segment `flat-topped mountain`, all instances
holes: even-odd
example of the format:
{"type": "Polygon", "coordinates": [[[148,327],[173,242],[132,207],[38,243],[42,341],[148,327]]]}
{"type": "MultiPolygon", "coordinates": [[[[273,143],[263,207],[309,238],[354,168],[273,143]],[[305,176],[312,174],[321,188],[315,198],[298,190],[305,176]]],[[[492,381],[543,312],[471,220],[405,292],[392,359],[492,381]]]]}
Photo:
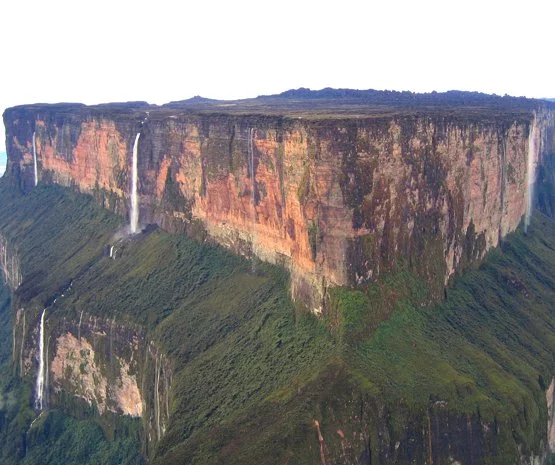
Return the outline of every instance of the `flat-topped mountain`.
{"type": "Polygon", "coordinates": [[[8,169],[0,184],[0,263],[5,283],[0,288],[0,462],[11,465],[121,463],[270,465],[542,464],[555,449],[554,275],[555,151],[555,105],[545,101],[462,92],[421,94],[340,89],[300,90],[230,102],[199,97],[159,106],[140,101],[89,106],[71,103],[22,105],[5,111],[8,169]]]}
{"type": "MultiPolygon", "coordinates": [[[[133,102],[88,106],[78,104],[26,105],[5,110],[9,162],[7,171],[10,181],[28,191],[37,183],[59,183],[93,194],[106,208],[130,217],[134,187],[141,224],[155,223],[167,229],[185,231],[202,226],[206,236],[242,254],[281,264],[291,270],[293,298],[319,313],[325,306],[328,287],[367,283],[405,259],[432,285],[438,297],[454,272],[479,259],[519,224],[527,210],[528,181],[539,170],[544,178],[553,176],[550,159],[555,142],[554,105],[536,100],[462,92],[419,94],[387,91],[335,89],[315,91],[299,89],[272,96],[225,102],[198,97],[161,106],[133,102]],[[137,181],[132,183],[133,153],[137,154],[137,181]]],[[[552,196],[540,199],[551,208],[552,196]]]]}
{"type": "Polygon", "coordinates": [[[555,99],[531,99],[523,97],[501,96],[486,94],[478,92],[456,91],[423,93],[415,93],[407,91],[390,91],[342,89],[327,88],[319,90],[299,88],[272,95],[265,95],[252,98],[233,100],[220,100],[197,96],[184,100],[174,101],[161,105],[153,105],[143,101],[106,103],[88,106],[78,103],[40,104],[24,105],[13,108],[38,109],[42,107],[54,107],[60,112],[66,110],[70,112],[80,110],[86,112],[113,110],[114,112],[125,111],[132,115],[134,110],[145,110],[167,116],[169,110],[179,110],[187,113],[256,114],[280,115],[286,117],[350,117],[392,114],[403,114],[442,111],[446,114],[461,112],[466,115],[481,111],[498,111],[503,110],[514,113],[531,111],[542,105],[552,108],[548,102],[553,102],[555,99]]]}

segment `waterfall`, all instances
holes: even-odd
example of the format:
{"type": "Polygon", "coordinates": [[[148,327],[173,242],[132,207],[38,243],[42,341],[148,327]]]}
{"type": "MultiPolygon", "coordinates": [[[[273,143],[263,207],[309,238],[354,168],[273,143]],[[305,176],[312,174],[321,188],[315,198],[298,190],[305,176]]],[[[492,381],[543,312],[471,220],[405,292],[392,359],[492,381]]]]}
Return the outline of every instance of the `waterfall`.
{"type": "Polygon", "coordinates": [[[80,314],[78,326],[78,339],[80,342],[81,338],[81,325],[83,313],[83,309],[80,314]]]}
{"type": "Polygon", "coordinates": [[[157,439],[160,440],[161,436],[160,419],[160,396],[159,391],[160,371],[162,363],[162,357],[160,353],[160,361],[158,360],[158,356],[156,356],[155,379],[155,390],[154,394],[155,400],[155,406],[154,406],[156,418],[157,435],[157,439]]]}
{"type": "Polygon", "coordinates": [[[34,131],[33,134],[32,144],[33,150],[34,170],[34,185],[37,186],[38,182],[38,172],[37,163],[36,146],[36,142],[35,138],[36,134],[36,131],[34,131]]]}
{"type": "Polygon", "coordinates": [[[526,208],[524,229],[527,234],[533,207],[533,201],[535,177],[536,160],[537,156],[536,136],[537,134],[536,117],[534,116],[529,133],[527,160],[527,173],[526,178],[527,184],[526,189],[526,208]]]}
{"type": "Polygon", "coordinates": [[[20,346],[19,362],[20,368],[20,376],[23,376],[24,371],[23,360],[23,351],[24,345],[23,341],[25,340],[25,336],[26,332],[25,333],[26,327],[26,316],[24,308],[23,311],[23,317],[22,334],[22,338],[21,340],[22,342],[20,346]]]}
{"type": "Polygon", "coordinates": [[[44,344],[44,320],[45,316],[46,308],[42,312],[40,324],[39,339],[39,368],[37,376],[36,384],[35,405],[36,410],[43,410],[44,404],[45,369],[44,344]]]}
{"type": "Polygon", "coordinates": [[[256,271],[255,258],[255,232],[256,220],[255,187],[254,159],[254,128],[249,128],[248,145],[248,151],[250,172],[252,185],[251,186],[252,215],[251,247],[252,259],[252,272],[255,273],[256,271]]]}
{"type": "Polygon", "coordinates": [[[130,225],[130,230],[131,234],[136,234],[138,227],[138,219],[139,215],[138,208],[137,185],[138,171],[138,159],[137,155],[138,153],[138,144],[140,136],[140,132],[137,133],[133,147],[132,170],[131,200],[130,225]]]}
{"type": "MultiPolygon", "coordinates": [[[[50,344],[51,334],[49,334],[45,347],[45,360],[44,358],[45,364],[44,383],[43,392],[45,393],[44,398],[48,399],[49,374],[49,352],[48,354],[50,344]]],[[[46,407],[47,402],[45,400],[44,403],[46,407]]]]}

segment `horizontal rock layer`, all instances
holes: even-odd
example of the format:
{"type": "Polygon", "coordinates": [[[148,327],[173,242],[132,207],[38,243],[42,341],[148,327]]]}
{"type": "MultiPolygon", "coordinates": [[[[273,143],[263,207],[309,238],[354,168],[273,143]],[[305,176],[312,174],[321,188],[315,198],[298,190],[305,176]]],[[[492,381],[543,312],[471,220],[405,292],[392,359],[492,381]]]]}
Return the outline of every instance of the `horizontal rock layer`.
{"type": "Polygon", "coordinates": [[[540,108],[510,112],[449,110],[355,117],[294,117],[221,113],[204,114],[143,106],[122,108],[56,105],[19,107],[6,110],[8,160],[7,175],[25,190],[33,189],[36,177],[39,183],[53,182],[91,193],[106,207],[122,215],[129,216],[133,144],[138,132],[138,193],[141,224],[155,223],[171,231],[207,232],[208,236],[237,252],[286,266],[292,273],[292,296],[319,313],[328,286],[357,285],[368,282],[400,263],[407,264],[429,283],[436,298],[454,272],[483,257],[486,251],[517,227],[526,211],[528,157],[530,151],[534,172],[544,165],[551,171],[555,143],[554,112],[540,108]]]}

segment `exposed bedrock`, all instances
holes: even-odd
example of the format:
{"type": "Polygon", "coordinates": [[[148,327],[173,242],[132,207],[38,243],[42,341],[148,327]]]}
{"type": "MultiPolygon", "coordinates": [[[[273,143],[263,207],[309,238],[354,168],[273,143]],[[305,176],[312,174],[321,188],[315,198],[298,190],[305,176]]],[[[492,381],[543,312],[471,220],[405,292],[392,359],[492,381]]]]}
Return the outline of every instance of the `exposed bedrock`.
{"type": "MultiPolygon", "coordinates": [[[[144,435],[144,452],[148,455],[152,447],[165,433],[170,414],[170,392],[173,374],[170,361],[152,341],[147,340],[142,330],[128,323],[123,324],[113,319],[99,318],[83,313],[71,318],[66,315],[60,318],[55,310],[48,308],[46,313],[45,330],[45,369],[44,408],[62,408],[78,416],[78,412],[84,408],[101,415],[109,413],[142,419],[144,435]]],[[[36,312],[21,308],[16,312],[13,339],[13,359],[20,376],[36,376],[38,359],[38,320],[36,312]]]]}
{"type": "MultiPolygon", "coordinates": [[[[516,229],[526,211],[528,155],[533,157],[534,176],[547,186],[554,176],[555,120],[553,111],[540,108],[516,112],[425,111],[407,115],[315,118],[221,114],[188,114],[148,106],[122,110],[74,105],[13,107],[5,112],[8,156],[7,177],[26,191],[34,187],[33,132],[35,136],[38,183],[53,182],[91,193],[106,207],[124,216],[129,215],[133,143],[139,130],[138,165],[139,223],[156,223],[169,231],[186,231],[199,237],[208,237],[237,252],[286,266],[291,272],[292,297],[315,312],[321,312],[328,286],[363,284],[403,262],[429,282],[434,298],[441,296],[445,284],[455,272],[480,259],[508,233],[516,229]],[[538,140],[530,144],[531,134],[538,140]]],[[[554,208],[553,191],[540,187],[536,194],[545,210],[554,208]]]]}

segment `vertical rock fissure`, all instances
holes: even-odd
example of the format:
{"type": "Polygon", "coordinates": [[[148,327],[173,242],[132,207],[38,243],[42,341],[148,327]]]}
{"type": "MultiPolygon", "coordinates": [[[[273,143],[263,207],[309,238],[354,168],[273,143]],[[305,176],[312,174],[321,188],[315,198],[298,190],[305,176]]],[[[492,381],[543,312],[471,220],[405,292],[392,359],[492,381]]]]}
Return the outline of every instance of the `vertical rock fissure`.
{"type": "Polygon", "coordinates": [[[23,377],[23,354],[25,337],[26,317],[25,311],[23,308],[22,327],[22,334],[20,347],[19,360],[20,373],[20,377],[23,377]]]}
{"type": "Polygon", "coordinates": [[[548,412],[547,432],[548,444],[548,449],[551,454],[555,453],[555,378],[552,378],[551,382],[546,392],[546,400],[548,412]]]}
{"type": "Polygon", "coordinates": [[[22,281],[22,275],[20,269],[19,259],[16,251],[10,245],[5,237],[0,234],[0,267],[3,272],[6,283],[12,291],[18,288],[22,281]]]}
{"type": "Polygon", "coordinates": [[[507,139],[507,134],[504,129],[500,136],[499,145],[499,187],[500,185],[499,191],[500,207],[499,205],[500,218],[498,228],[498,234],[499,242],[503,240],[505,233],[503,224],[506,212],[505,203],[506,175],[506,161],[507,139]]]}
{"type": "Polygon", "coordinates": [[[19,312],[17,312],[16,317],[16,322],[17,323],[12,326],[12,362],[15,366],[16,356],[16,331],[17,325],[19,322],[19,312]]]}
{"type": "Polygon", "coordinates": [[[255,260],[256,252],[255,230],[256,228],[256,208],[255,185],[254,158],[254,128],[249,128],[248,141],[248,151],[249,165],[251,180],[251,205],[252,208],[251,213],[251,223],[252,221],[251,230],[251,247],[252,259],[251,264],[253,274],[256,272],[256,258],[255,260]]]}
{"type": "Polygon", "coordinates": [[[34,185],[37,186],[38,182],[38,169],[37,164],[36,143],[36,131],[33,132],[32,142],[33,152],[34,172],[34,185]]]}
{"type": "Polygon", "coordinates": [[[537,129],[536,120],[535,114],[530,127],[528,139],[527,167],[526,182],[526,204],[525,223],[524,225],[526,234],[528,231],[533,205],[534,186],[535,178],[535,162],[537,150],[536,143],[536,133],[537,129]]]}

